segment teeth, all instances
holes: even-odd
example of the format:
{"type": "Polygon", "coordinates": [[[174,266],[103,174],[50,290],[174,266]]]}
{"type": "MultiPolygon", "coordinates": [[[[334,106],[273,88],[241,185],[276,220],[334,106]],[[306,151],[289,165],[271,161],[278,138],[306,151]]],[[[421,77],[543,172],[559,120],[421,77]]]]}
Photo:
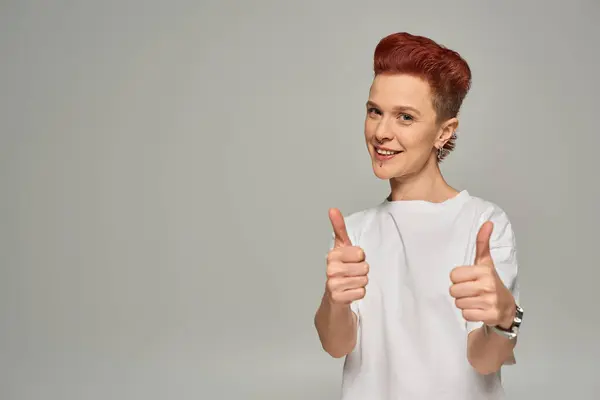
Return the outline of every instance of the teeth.
{"type": "Polygon", "coordinates": [[[393,155],[398,153],[400,152],[389,151],[380,149],[376,149],[376,151],[378,154],[385,155],[393,155]]]}

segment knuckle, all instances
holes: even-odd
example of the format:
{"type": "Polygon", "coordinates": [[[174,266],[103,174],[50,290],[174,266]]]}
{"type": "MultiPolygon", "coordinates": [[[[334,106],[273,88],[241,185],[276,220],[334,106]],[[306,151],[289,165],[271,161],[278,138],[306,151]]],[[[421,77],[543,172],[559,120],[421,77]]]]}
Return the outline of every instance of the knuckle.
{"type": "Polygon", "coordinates": [[[366,280],[364,276],[358,276],[360,277],[356,277],[353,281],[353,287],[356,289],[362,288],[362,287],[366,286],[366,280]]]}
{"type": "Polygon", "coordinates": [[[365,262],[363,267],[364,273],[364,274],[368,274],[370,270],[370,266],[369,264],[365,262]]]}
{"type": "Polygon", "coordinates": [[[329,251],[326,258],[328,264],[329,264],[336,261],[339,257],[339,255],[337,249],[333,249],[329,251]]]}
{"type": "Polygon", "coordinates": [[[328,264],[326,272],[327,276],[331,278],[332,277],[336,276],[336,275],[339,270],[339,263],[336,261],[334,261],[328,264]]]}
{"type": "Polygon", "coordinates": [[[330,298],[331,296],[331,300],[335,303],[337,303],[341,302],[341,294],[337,292],[332,292],[330,298]]]}
{"type": "Polygon", "coordinates": [[[462,280],[461,275],[463,270],[459,267],[455,267],[450,273],[450,278],[451,282],[456,283],[461,281],[462,280]]]}
{"type": "Polygon", "coordinates": [[[326,283],[326,287],[329,292],[333,293],[336,291],[337,285],[337,281],[334,279],[328,279],[326,283]]]}
{"type": "Polygon", "coordinates": [[[477,320],[475,316],[471,310],[467,309],[462,309],[462,314],[464,319],[467,321],[473,322],[477,320]]]}
{"type": "Polygon", "coordinates": [[[495,292],[495,285],[492,279],[485,279],[482,283],[482,287],[481,287],[484,292],[491,293],[495,292]]]}
{"type": "Polygon", "coordinates": [[[359,247],[355,247],[353,251],[353,253],[357,260],[362,261],[365,259],[364,249],[363,251],[363,249],[359,247]]]}
{"type": "Polygon", "coordinates": [[[451,285],[449,288],[449,293],[452,297],[456,297],[456,289],[454,285],[451,285]]]}
{"type": "Polygon", "coordinates": [[[332,285],[331,280],[328,279],[326,282],[325,287],[327,293],[331,293],[332,291],[332,285]]]}

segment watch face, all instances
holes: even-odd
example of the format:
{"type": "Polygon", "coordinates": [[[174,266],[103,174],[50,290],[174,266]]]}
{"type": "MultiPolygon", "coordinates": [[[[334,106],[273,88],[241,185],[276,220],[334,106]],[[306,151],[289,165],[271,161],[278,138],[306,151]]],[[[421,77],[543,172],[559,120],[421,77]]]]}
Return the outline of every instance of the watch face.
{"type": "Polygon", "coordinates": [[[519,328],[521,324],[523,315],[523,310],[521,307],[517,305],[515,319],[514,317],[513,327],[519,328]]]}

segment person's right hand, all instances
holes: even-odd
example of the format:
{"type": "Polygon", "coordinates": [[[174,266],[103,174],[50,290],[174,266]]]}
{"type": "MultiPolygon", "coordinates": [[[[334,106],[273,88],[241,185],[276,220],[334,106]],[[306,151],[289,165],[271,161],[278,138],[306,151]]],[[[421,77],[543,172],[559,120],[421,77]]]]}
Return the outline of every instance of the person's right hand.
{"type": "Polygon", "coordinates": [[[326,293],[333,304],[341,304],[346,305],[365,296],[368,277],[369,266],[365,261],[365,255],[363,249],[352,245],[347,232],[343,216],[338,209],[330,209],[329,214],[332,225],[335,238],[333,247],[329,252],[327,256],[327,272],[326,293]]]}

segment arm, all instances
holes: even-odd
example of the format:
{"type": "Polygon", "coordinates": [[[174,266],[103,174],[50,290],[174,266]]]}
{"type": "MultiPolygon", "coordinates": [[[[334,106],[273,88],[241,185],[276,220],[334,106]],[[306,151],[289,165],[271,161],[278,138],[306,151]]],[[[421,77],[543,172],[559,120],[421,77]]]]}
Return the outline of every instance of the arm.
{"type": "Polygon", "coordinates": [[[315,316],[315,324],[323,349],[333,357],[337,358],[345,356],[353,350],[356,344],[357,334],[357,317],[351,309],[349,305],[341,305],[332,303],[326,294],[324,295],[315,316]]]}
{"type": "Polygon", "coordinates": [[[367,275],[369,268],[365,260],[364,251],[359,247],[353,246],[347,232],[344,220],[339,210],[333,208],[330,212],[330,218],[334,232],[334,243],[327,256],[326,282],[324,294],[314,319],[315,327],[324,350],[332,356],[338,358],[349,354],[355,347],[357,340],[358,318],[351,306],[354,302],[363,298],[366,291],[365,287],[368,281],[367,275]]]}
{"type": "Polygon", "coordinates": [[[514,234],[509,221],[504,212],[491,216],[490,221],[483,224],[477,236],[474,265],[455,268],[451,275],[452,282],[451,293],[465,320],[468,334],[467,343],[467,359],[476,371],[485,375],[497,372],[502,366],[515,363],[514,352],[516,342],[494,332],[485,326],[497,326],[505,329],[510,327],[514,318],[519,295],[517,276],[518,265],[516,255],[514,234]]]}
{"type": "Polygon", "coordinates": [[[511,340],[486,329],[484,325],[473,330],[468,336],[467,355],[469,362],[478,373],[485,375],[497,372],[505,364],[510,363],[514,363],[514,357],[513,350],[516,345],[516,339],[511,340]]]}

